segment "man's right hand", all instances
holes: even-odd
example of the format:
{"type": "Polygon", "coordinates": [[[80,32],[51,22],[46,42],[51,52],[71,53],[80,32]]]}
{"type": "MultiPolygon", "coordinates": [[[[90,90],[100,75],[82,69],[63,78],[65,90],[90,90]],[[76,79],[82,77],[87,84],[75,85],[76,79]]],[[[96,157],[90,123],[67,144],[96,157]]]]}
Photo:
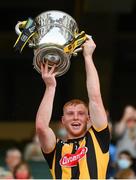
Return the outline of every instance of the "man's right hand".
{"type": "Polygon", "coordinates": [[[51,69],[49,70],[48,66],[48,62],[47,60],[45,64],[41,63],[41,70],[42,78],[44,81],[46,85],[46,88],[51,87],[56,87],[56,79],[55,78],[56,74],[55,69],[56,65],[53,65],[51,69]]]}
{"type": "Polygon", "coordinates": [[[56,137],[53,131],[49,126],[49,124],[51,120],[52,111],[53,107],[53,103],[55,94],[56,81],[55,76],[57,73],[56,71],[55,73],[55,65],[51,68],[49,70],[48,62],[44,63],[46,64],[41,64],[41,73],[43,80],[45,83],[46,87],[44,95],[38,110],[36,117],[36,131],[38,135],[42,149],[45,153],[47,153],[51,152],[54,148],[56,144],[56,137]]]}

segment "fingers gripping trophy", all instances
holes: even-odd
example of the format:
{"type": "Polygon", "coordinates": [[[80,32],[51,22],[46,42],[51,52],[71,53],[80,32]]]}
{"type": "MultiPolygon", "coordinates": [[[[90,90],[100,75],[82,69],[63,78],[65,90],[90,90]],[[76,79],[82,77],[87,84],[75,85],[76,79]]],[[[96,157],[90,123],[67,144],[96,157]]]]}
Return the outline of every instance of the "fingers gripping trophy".
{"type": "Polygon", "coordinates": [[[41,63],[45,64],[47,60],[50,70],[55,63],[55,66],[56,76],[60,76],[66,73],[68,70],[70,66],[70,59],[72,55],[77,55],[77,51],[78,52],[82,50],[81,45],[86,41],[87,37],[87,36],[84,31],[83,31],[79,33],[79,30],[76,22],[71,16],[64,12],[60,11],[53,10],[51,11],[44,12],[38,15],[35,19],[29,18],[25,21],[19,21],[15,27],[15,30],[18,36],[18,38],[14,46],[17,50],[19,50],[21,53],[26,44],[28,44],[30,48],[33,48],[34,53],[33,64],[35,69],[40,73],[41,73],[41,63]]]}

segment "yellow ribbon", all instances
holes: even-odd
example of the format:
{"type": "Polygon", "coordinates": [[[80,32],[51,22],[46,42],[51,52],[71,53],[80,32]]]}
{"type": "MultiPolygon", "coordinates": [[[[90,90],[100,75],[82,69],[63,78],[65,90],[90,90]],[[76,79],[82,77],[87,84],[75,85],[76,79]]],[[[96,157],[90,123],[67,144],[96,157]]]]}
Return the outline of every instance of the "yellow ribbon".
{"type": "Polygon", "coordinates": [[[70,44],[69,44],[64,47],[64,52],[67,53],[72,53],[76,48],[80,46],[86,41],[87,37],[84,31],[82,31],[82,32],[76,35],[70,44]]]}

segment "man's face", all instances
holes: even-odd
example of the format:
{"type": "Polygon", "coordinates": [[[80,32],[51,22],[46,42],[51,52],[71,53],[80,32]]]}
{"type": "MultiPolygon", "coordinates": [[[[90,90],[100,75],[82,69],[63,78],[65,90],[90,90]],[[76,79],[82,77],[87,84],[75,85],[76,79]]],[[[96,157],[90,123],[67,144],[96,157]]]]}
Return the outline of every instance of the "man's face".
{"type": "Polygon", "coordinates": [[[64,114],[62,118],[62,122],[66,129],[68,133],[68,138],[77,138],[82,136],[86,133],[87,127],[87,123],[89,119],[88,112],[87,108],[82,104],[73,105],[75,104],[71,105],[67,105],[69,106],[65,107],[64,114]]]}
{"type": "Polygon", "coordinates": [[[132,158],[128,155],[123,153],[119,155],[119,159],[126,159],[130,161],[131,159],[132,158]]]}
{"type": "Polygon", "coordinates": [[[6,162],[8,166],[11,171],[13,170],[15,166],[21,162],[21,154],[19,152],[15,151],[12,152],[8,153],[10,154],[7,154],[6,158],[6,162]]]}
{"type": "Polygon", "coordinates": [[[17,170],[16,171],[16,175],[15,173],[16,179],[29,179],[30,174],[29,171],[28,167],[24,164],[22,164],[22,166],[21,164],[17,170]]]}
{"type": "Polygon", "coordinates": [[[135,118],[132,118],[128,119],[126,123],[127,123],[127,127],[131,129],[132,129],[136,128],[136,119],[135,118]]]}

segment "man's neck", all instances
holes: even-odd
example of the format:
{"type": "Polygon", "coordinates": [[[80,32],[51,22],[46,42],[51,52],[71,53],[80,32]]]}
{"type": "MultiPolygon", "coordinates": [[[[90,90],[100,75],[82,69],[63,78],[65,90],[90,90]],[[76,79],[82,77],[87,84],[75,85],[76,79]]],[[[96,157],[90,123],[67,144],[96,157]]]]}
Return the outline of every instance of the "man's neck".
{"type": "Polygon", "coordinates": [[[67,139],[68,140],[72,139],[76,139],[84,137],[87,131],[78,136],[74,136],[70,134],[68,134],[67,139]]]}

